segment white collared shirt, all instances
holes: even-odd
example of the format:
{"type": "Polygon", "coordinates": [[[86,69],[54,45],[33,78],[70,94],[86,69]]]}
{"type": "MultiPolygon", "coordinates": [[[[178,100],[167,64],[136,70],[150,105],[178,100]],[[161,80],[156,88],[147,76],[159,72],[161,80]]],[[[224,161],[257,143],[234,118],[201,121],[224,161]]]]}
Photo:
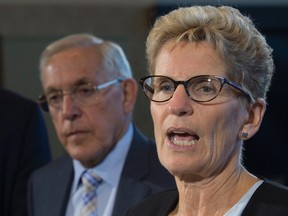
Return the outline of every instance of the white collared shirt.
{"type": "MultiPolygon", "coordinates": [[[[98,215],[105,216],[111,216],[115,202],[116,194],[118,187],[122,171],[129,148],[132,140],[133,134],[133,128],[132,124],[130,124],[127,131],[124,135],[115,146],[114,148],[106,157],[102,162],[92,169],[103,181],[100,185],[97,190],[98,215]]],[[[82,173],[87,169],[78,161],[73,159],[74,174],[74,178],[67,207],[66,212],[66,216],[79,216],[81,207],[81,200],[83,189],[81,182],[81,177],[82,173]]]]}

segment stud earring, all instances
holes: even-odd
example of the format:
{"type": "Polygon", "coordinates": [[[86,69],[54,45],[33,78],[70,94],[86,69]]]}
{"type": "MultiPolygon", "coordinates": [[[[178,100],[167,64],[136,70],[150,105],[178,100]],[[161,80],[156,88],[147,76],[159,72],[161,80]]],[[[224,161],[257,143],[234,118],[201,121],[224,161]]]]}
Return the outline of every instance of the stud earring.
{"type": "Polygon", "coordinates": [[[241,136],[243,137],[241,138],[247,139],[249,134],[248,132],[242,132],[241,136]]]}

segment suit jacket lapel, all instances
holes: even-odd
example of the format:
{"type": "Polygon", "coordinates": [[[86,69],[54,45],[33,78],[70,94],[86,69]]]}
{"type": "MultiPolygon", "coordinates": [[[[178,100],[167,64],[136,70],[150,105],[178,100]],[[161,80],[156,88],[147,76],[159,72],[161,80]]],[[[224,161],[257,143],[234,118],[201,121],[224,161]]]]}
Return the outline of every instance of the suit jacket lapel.
{"type": "Polygon", "coordinates": [[[126,159],[122,172],[122,176],[129,177],[135,179],[140,179],[149,173],[149,169],[148,164],[149,164],[148,157],[149,159],[150,146],[146,143],[148,142],[147,138],[142,135],[137,128],[134,127],[134,134],[126,159]],[[135,161],[140,161],[136,164],[135,161]]]}
{"type": "Polygon", "coordinates": [[[59,196],[59,203],[63,202],[61,203],[63,204],[58,207],[58,212],[60,212],[59,216],[61,216],[65,215],[65,214],[69,199],[74,176],[74,170],[73,168],[71,159],[69,157],[70,163],[66,166],[67,171],[62,170],[64,171],[59,175],[59,180],[62,179],[62,181],[59,181],[59,190],[55,195],[59,196]]]}
{"type": "MultiPolygon", "coordinates": [[[[62,164],[62,167],[59,169],[53,174],[54,176],[49,179],[51,185],[48,189],[47,194],[48,192],[49,196],[47,199],[50,203],[47,209],[47,212],[43,213],[43,215],[52,216],[50,215],[57,216],[64,216],[66,211],[67,206],[71,188],[73,180],[74,170],[73,172],[73,167],[71,159],[67,157],[62,164]]],[[[60,165],[61,163],[57,164],[60,165]]]]}
{"type": "Polygon", "coordinates": [[[112,216],[121,216],[125,215],[126,211],[132,206],[130,205],[134,205],[145,197],[150,193],[151,189],[151,188],[144,184],[139,182],[140,181],[136,180],[130,178],[122,177],[119,183],[119,187],[117,193],[114,207],[112,216]]]}
{"type": "Polygon", "coordinates": [[[123,169],[117,193],[114,207],[113,212],[113,216],[121,216],[125,215],[127,209],[131,206],[131,202],[137,202],[142,199],[150,193],[151,189],[149,186],[140,181],[143,177],[149,173],[148,166],[148,159],[149,151],[148,145],[144,142],[148,142],[140,133],[134,126],[134,134],[123,169]],[[135,161],[139,161],[139,158],[141,158],[141,163],[135,164],[135,161]]]}

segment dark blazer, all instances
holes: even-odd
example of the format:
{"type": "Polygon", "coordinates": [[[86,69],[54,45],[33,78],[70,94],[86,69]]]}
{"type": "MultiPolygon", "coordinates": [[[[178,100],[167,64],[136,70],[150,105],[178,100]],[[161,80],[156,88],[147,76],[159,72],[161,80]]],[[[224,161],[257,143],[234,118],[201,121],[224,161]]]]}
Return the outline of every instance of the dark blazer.
{"type": "MultiPolygon", "coordinates": [[[[175,187],[174,177],[171,175],[163,168],[158,159],[155,143],[143,135],[138,129],[134,127],[134,135],[122,172],[113,211],[113,216],[124,216],[128,208],[142,200],[145,197],[153,193],[165,189],[163,188],[175,187]]],[[[66,210],[74,175],[72,160],[67,156],[66,156],[58,160],[39,170],[34,173],[29,184],[29,216],[64,216],[66,210]]]]}
{"type": "MultiPolygon", "coordinates": [[[[288,216],[288,188],[278,184],[272,182],[264,181],[255,192],[249,201],[242,214],[242,216],[288,216]]],[[[178,202],[178,193],[177,188],[173,190],[168,190],[163,192],[157,193],[150,197],[146,199],[141,203],[128,210],[127,216],[167,216],[176,206],[178,202]]]]}
{"type": "Polygon", "coordinates": [[[46,130],[42,114],[37,104],[14,93],[1,89],[0,92],[0,99],[1,103],[0,108],[0,188],[0,216],[24,216],[28,215],[27,206],[27,189],[28,179],[32,171],[47,163],[51,160],[46,130]]]}

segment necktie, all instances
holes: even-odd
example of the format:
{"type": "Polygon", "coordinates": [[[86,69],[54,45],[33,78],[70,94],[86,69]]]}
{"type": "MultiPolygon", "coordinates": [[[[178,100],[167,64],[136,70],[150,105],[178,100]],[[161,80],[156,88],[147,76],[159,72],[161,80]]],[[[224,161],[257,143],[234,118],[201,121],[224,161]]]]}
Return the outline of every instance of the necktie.
{"type": "Polygon", "coordinates": [[[100,178],[90,171],[87,171],[82,174],[82,182],[84,191],[82,199],[83,203],[83,206],[81,210],[81,216],[97,216],[97,187],[101,184],[102,180],[100,178]]]}

